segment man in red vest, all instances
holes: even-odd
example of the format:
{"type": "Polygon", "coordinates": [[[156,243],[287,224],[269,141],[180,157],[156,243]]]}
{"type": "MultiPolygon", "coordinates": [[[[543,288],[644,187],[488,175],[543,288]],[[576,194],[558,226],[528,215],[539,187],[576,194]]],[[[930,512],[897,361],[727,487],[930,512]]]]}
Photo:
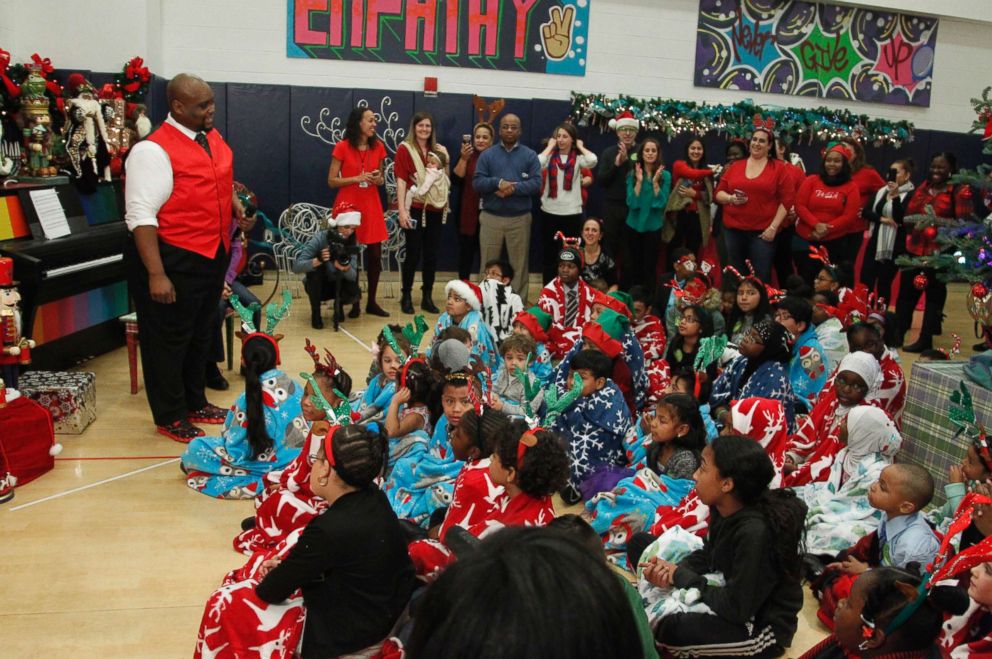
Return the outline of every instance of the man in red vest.
{"type": "Polygon", "coordinates": [[[223,423],[227,411],[206,402],[204,369],[217,305],[221,297],[230,248],[232,215],[247,230],[254,221],[245,219],[242,207],[233,190],[233,153],[213,126],[215,109],[213,92],[207,83],[191,74],[178,74],[166,88],[170,113],[165,122],[143,141],[133,147],[126,162],[126,220],[131,236],[125,251],[130,291],[138,317],[144,385],[158,432],[184,443],[205,433],[192,423],[223,423]]]}

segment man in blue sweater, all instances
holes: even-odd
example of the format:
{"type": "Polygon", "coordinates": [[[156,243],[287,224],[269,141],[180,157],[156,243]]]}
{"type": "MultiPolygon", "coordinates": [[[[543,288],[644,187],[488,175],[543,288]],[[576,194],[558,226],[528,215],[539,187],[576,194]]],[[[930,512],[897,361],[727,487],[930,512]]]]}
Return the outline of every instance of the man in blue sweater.
{"type": "Polygon", "coordinates": [[[541,193],[541,168],[536,153],[531,149],[519,143],[522,123],[517,115],[507,114],[501,119],[499,127],[500,143],[482,152],[479,157],[473,179],[473,186],[481,197],[480,230],[480,262],[484,264],[500,257],[505,240],[508,258],[515,273],[512,283],[513,290],[519,294],[526,307],[528,297],[528,260],[531,229],[532,198],[541,193]]]}

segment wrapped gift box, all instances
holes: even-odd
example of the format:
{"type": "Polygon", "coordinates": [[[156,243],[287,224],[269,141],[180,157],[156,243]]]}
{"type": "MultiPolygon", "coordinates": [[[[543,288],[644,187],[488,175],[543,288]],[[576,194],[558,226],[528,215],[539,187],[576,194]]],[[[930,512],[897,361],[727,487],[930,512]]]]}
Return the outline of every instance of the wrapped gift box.
{"type": "Polygon", "coordinates": [[[949,419],[951,393],[959,389],[960,383],[964,382],[972,396],[976,419],[987,428],[992,428],[992,391],[979,386],[967,378],[964,373],[965,361],[940,361],[934,362],[915,363],[912,368],[906,404],[902,421],[903,444],[897,461],[915,463],[925,467],[931,472],[937,484],[934,503],[944,503],[943,485],[947,482],[948,466],[961,464],[967,450],[968,440],[963,434],[955,436],[959,429],[949,419]]]}
{"type": "Polygon", "coordinates": [[[18,385],[20,392],[51,412],[55,433],[80,434],[96,417],[95,375],[91,372],[59,371],[30,371],[21,375],[18,385]]]}

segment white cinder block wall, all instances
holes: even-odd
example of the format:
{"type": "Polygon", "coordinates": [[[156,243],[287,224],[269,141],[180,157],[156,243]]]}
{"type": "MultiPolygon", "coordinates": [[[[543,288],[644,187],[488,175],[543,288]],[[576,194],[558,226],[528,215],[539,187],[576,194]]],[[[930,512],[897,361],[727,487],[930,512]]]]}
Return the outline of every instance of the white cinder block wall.
{"type": "MultiPolygon", "coordinates": [[[[570,91],[617,93],[730,103],[749,97],[743,93],[693,87],[695,30],[698,0],[591,0],[587,73],[584,78],[526,73],[393,64],[292,59],[285,56],[287,0],[0,0],[0,45],[21,61],[37,51],[50,58],[58,68],[116,71],[133,55],[142,55],[157,74],[167,77],[188,70],[213,81],[410,90],[421,89],[424,76],[438,76],[441,93],[475,93],[489,97],[567,99],[570,91]]],[[[814,106],[827,105],[893,119],[909,119],[920,128],[965,132],[974,118],[968,100],[992,81],[992,44],[987,37],[992,25],[992,0],[951,0],[937,4],[915,0],[853,0],[847,3],[918,10],[945,11],[939,26],[931,107],[923,109],[871,104],[838,102],[779,95],[754,94],[754,100],[774,105],[814,106]]]]}

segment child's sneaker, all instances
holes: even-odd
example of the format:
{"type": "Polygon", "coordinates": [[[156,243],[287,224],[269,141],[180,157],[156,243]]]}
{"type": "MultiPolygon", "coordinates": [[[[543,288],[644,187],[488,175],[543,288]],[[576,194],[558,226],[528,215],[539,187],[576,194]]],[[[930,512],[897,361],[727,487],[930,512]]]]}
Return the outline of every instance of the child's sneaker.
{"type": "Polygon", "coordinates": [[[0,479],[0,505],[7,502],[14,498],[14,487],[16,482],[16,478],[8,472],[0,479]]]}

